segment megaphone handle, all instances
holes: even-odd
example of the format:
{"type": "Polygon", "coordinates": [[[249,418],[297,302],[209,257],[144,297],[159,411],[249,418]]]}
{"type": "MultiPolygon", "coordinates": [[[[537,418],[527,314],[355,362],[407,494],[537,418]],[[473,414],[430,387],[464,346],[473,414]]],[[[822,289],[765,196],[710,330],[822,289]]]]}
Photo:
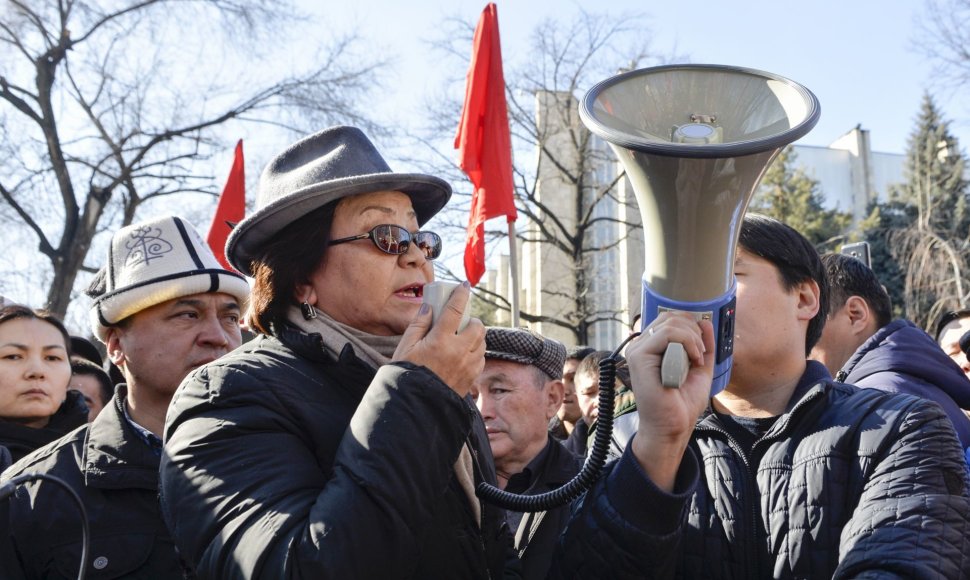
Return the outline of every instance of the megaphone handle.
{"type": "Polygon", "coordinates": [[[682,344],[671,342],[668,345],[662,360],[661,369],[662,385],[667,388],[680,388],[686,378],[689,367],[689,360],[685,349],[682,344]]]}

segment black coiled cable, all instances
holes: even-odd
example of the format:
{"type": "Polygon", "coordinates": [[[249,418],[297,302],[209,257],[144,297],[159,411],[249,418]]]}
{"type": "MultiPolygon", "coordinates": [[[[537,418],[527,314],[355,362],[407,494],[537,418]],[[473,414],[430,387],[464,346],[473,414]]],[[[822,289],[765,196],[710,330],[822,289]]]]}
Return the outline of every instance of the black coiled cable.
{"type": "Polygon", "coordinates": [[[77,506],[81,516],[82,528],[82,546],[80,564],[77,579],[84,580],[86,573],[86,563],[88,558],[90,533],[87,512],[79,496],[66,482],[59,478],[51,475],[40,473],[27,473],[14,477],[0,487],[0,501],[4,500],[15,492],[16,488],[23,483],[38,479],[48,480],[59,485],[68,492],[77,506]]]}
{"type": "Polygon", "coordinates": [[[507,492],[485,482],[478,483],[475,494],[484,501],[514,512],[535,512],[546,511],[566,504],[576,499],[592,486],[605,464],[612,434],[615,388],[616,363],[618,355],[628,342],[641,333],[637,332],[632,334],[607,357],[599,362],[599,382],[598,413],[593,444],[582,470],[571,480],[555,490],[537,495],[523,495],[507,492]]]}

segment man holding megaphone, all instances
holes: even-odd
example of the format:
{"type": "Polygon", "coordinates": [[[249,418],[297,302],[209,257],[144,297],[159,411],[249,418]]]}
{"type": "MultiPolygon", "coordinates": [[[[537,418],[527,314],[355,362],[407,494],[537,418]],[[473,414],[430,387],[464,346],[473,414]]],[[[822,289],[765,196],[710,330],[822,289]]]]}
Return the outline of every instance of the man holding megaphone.
{"type": "Polygon", "coordinates": [[[970,485],[961,447],[944,412],[934,402],[835,383],[823,365],[806,359],[824,326],[829,298],[824,269],[815,248],[794,229],[764,216],[744,217],[735,265],[737,301],[733,367],[726,390],[710,398],[715,355],[714,329],[709,321],[672,313],[663,314],[626,348],[638,409],[639,428],[622,455],[578,508],[573,518],[600,532],[585,539],[584,550],[569,550],[554,565],[581,577],[790,578],[855,577],[873,572],[896,577],[966,577],[970,563],[970,485]],[[680,389],[662,386],[661,360],[670,343],[682,343],[691,365],[680,389]]]}

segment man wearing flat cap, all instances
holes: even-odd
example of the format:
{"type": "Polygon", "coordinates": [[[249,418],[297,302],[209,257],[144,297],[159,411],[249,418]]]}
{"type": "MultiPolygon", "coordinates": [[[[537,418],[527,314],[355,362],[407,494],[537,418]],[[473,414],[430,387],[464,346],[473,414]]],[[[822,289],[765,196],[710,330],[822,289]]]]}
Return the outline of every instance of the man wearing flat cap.
{"type": "MultiPolygon", "coordinates": [[[[565,345],[525,329],[491,327],[486,329],[485,368],[473,386],[472,393],[484,421],[495,463],[499,486],[508,492],[529,495],[545,493],[561,487],[580,471],[583,462],[549,434],[548,423],[561,406],[563,398],[562,373],[566,356],[565,345]]],[[[522,562],[523,578],[545,578],[560,534],[568,521],[569,509],[568,505],[545,512],[527,513],[508,512],[509,528],[515,533],[515,547],[522,562]]]]}
{"type": "MultiPolygon", "coordinates": [[[[158,475],[165,415],[175,389],[189,372],[224,355],[241,344],[239,320],[250,291],[244,276],[223,269],[194,228],[180,217],[167,216],[122,228],[112,238],[107,260],[88,292],[94,300],[90,319],[94,333],[107,347],[108,358],[123,371],[125,380],[95,421],[32,453],[5,472],[2,481],[30,472],[52,475],[66,482],[79,496],[86,509],[91,531],[90,551],[84,565],[90,577],[183,578],[182,567],[160,513],[158,475]]],[[[15,556],[6,556],[9,550],[0,547],[0,567],[5,577],[50,578],[75,578],[82,560],[80,514],[68,493],[47,481],[39,480],[23,485],[10,500],[10,539],[15,556]]]]}

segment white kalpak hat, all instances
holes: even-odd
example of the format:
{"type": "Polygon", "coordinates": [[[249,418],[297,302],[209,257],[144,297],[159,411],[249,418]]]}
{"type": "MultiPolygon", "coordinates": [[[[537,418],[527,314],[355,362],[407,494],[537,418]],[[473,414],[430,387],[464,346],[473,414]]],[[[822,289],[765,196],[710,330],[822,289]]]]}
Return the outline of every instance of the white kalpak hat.
{"type": "Polygon", "coordinates": [[[104,280],[96,280],[96,287],[89,292],[95,300],[92,306],[90,318],[93,332],[103,343],[106,339],[108,328],[142,310],[179,297],[200,293],[219,292],[234,296],[244,309],[249,295],[249,287],[243,275],[224,269],[218,262],[207,245],[193,227],[183,219],[175,216],[167,216],[124,227],[113,236],[106,265],[99,274],[104,280]]]}

